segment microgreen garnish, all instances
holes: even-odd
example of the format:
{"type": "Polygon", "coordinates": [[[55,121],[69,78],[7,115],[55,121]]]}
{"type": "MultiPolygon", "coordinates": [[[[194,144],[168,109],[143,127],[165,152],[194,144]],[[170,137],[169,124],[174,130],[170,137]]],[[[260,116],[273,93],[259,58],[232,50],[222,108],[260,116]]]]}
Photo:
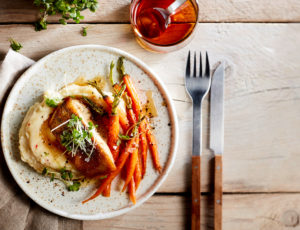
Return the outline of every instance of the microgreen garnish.
{"type": "Polygon", "coordinates": [[[60,171],[61,177],[62,179],[66,180],[68,176],[68,171],[67,173],[66,168],[62,168],[60,171]]]}
{"type": "Polygon", "coordinates": [[[71,119],[68,121],[67,126],[68,128],[62,132],[61,137],[60,135],[62,145],[66,148],[66,151],[70,152],[73,158],[76,154],[78,149],[79,150],[80,150],[87,155],[86,161],[88,162],[89,161],[94,149],[95,145],[95,141],[93,140],[92,139],[93,135],[93,131],[95,127],[92,122],[88,122],[88,127],[85,127],[82,123],[82,118],[77,117],[76,115],[72,114],[71,119]]]}
{"type": "Polygon", "coordinates": [[[98,179],[102,179],[100,180],[105,179],[107,178],[107,175],[103,176],[102,176],[98,179]]]}
{"type": "Polygon", "coordinates": [[[96,0],[34,0],[34,5],[35,5],[40,8],[41,16],[39,20],[35,24],[35,30],[38,31],[42,30],[47,29],[47,19],[48,15],[62,14],[61,15],[61,19],[59,19],[59,22],[64,25],[67,24],[66,20],[71,19],[72,19],[77,23],[81,22],[79,21],[85,18],[81,15],[81,11],[85,9],[89,9],[91,12],[95,12],[98,6],[98,1],[96,0]]]}
{"type": "Polygon", "coordinates": [[[87,36],[87,28],[89,27],[82,27],[82,36],[87,36]]]}
{"type": "Polygon", "coordinates": [[[13,50],[18,52],[18,51],[22,48],[24,47],[18,42],[11,38],[9,39],[10,45],[10,46],[13,50]]]}
{"type": "Polygon", "coordinates": [[[46,175],[48,171],[46,167],[45,167],[42,172],[42,175],[46,175]]]}
{"type": "Polygon", "coordinates": [[[78,191],[81,185],[81,183],[77,181],[74,181],[72,185],[70,185],[67,187],[69,191],[78,191]]]}
{"type": "Polygon", "coordinates": [[[46,98],[45,101],[46,105],[48,105],[50,107],[54,108],[58,106],[58,104],[62,101],[58,98],[46,98]]]}
{"type": "Polygon", "coordinates": [[[68,172],[68,175],[71,180],[72,180],[73,176],[72,172],[68,172]]]}
{"type": "Polygon", "coordinates": [[[65,167],[60,170],[61,177],[63,180],[63,181],[67,187],[68,190],[71,191],[78,191],[80,187],[80,182],[76,181],[71,182],[73,177],[73,176],[72,172],[68,170],[67,171],[65,167]]]}
{"type": "Polygon", "coordinates": [[[48,152],[44,152],[45,157],[46,156],[50,154],[48,152]]]}
{"type": "Polygon", "coordinates": [[[101,107],[95,104],[93,101],[86,97],[83,97],[84,101],[86,101],[88,103],[92,110],[93,110],[97,113],[101,115],[105,114],[104,113],[104,109],[101,107]]]}

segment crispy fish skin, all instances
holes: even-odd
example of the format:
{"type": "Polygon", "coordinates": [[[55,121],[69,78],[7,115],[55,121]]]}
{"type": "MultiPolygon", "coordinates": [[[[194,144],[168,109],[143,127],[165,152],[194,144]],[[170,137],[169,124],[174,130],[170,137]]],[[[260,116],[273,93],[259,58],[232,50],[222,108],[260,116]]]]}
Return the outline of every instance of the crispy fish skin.
{"type": "MultiPolygon", "coordinates": [[[[68,159],[76,168],[79,171],[84,175],[88,177],[93,177],[99,175],[104,175],[116,169],[112,155],[110,150],[106,143],[102,138],[99,133],[95,130],[93,133],[92,141],[95,141],[95,145],[91,156],[89,161],[86,161],[87,155],[80,150],[79,149],[74,157],[72,157],[71,154],[66,153],[68,159]]],[[[82,118],[82,124],[86,127],[88,126],[88,122],[91,121],[91,114],[88,108],[78,99],[66,98],[62,104],[58,106],[49,121],[49,126],[51,130],[65,122],[71,118],[72,114],[76,115],[78,117],[82,118]]],[[[59,141],[61,143],[60,137],[63,131],[66,130],[67,125],[64,125],[54,130],[53,129],[53,133],[59,141]]],[[[65,147],[60,144],[62,149],[65,150],[65,147]]]]}

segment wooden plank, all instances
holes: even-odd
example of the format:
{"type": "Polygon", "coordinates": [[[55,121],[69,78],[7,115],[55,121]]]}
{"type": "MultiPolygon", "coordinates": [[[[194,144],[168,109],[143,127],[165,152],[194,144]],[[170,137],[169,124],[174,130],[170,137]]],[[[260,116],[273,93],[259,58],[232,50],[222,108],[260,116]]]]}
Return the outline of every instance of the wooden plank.
{"type": "MultiPolygon", "coordinates": [[[[300,2],[296,0],[245,0],[226,1],[220,0],[199,0],[200,18],[201,22],[300,22],[300,2]]],[[[109,0],[99,0],[99,8],[95,14],[91,13],[87,11],[82,14],[85,16],[84,22],[129,22],[129,10],[130,0],[114,0],[113,3],[109,0]]],[[[39,14],[37,8],[32,4],[33,0],[16,0],[12,1],[0,1],[0,23],[23,22],[33,22],[37,20],[39,14]]],[[[48,21],[53,22],[57,22],[57,17],[49,17],[48,21]]]]}
{"type": "MultiPolygon", "coordinates": [[[[249,195],[225,195],[223,205],[223,229],[238,230],[247,230],[260,229],[265,230],[269,229],[276,230],[300,229],[299,221],[300,205],[300,198],[299,194],[251,194],[249,195]]],[[[114,230],[127,229],[170,229],[174,230],[178,229],[190,229],[190,201],[188,198],[179,196],[154,196],[143,205],[125,215],[111,219],[96,221],[83,221],[83,230],[106,229],[114,230]]],[[[213,230],[213,197],[203,196],[201,200],[201,230],[213,230]]]]}
{"type": "MultiPolygon", "coordinates": [[[[165,54],[150,53],[141,48],[136,42],[129,25],[105,25],[101,24],[90,26],[87,38],[80,35],[81,25],[71,25],[67,26],[51,25],[47,31],[35,33],[29,25],[0,25],[0,53],[5,53],[9,45],[7,38],[12,37],[23,44],[22,53],[36,60],[53,51],[70,45],[87,44],[100,44],[120,48],[133,54],[144,61],[158,73],[167,86],[176,106],[180,129],[180,143],[175,164],[165,183],[160,187],[159,192],[181,192],[189,190],[190,184],[191,144],[192,114],[192,107],[184,87],[184,75],[185,61],[188,50],[208,50],[213,64],[222,58],[227,60],[226,78],[225,125],[224,184],[224,192],[235,192],[300,191],[300,176],[298,163],[300,159],[300,144],[299,140],[300,132],[300,89],[300,64],[300,24],[202,24],[194,40],[186,47],[176,52],[165,54]]],[[[208,146],[208,99],[204,104],[203,118],[204,148],[202,160],[202,191],[208,191],[213,180],[213,165],[212,156],[208,146]]]]}

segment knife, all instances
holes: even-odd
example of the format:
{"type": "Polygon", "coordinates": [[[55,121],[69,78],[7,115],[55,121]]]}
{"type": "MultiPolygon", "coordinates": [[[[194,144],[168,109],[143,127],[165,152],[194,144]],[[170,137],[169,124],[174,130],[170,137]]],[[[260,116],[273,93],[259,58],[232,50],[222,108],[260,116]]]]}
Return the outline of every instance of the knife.
{"type": "Polygon", "coordinates": [[[210,149],[213,150],[215,157],[215,161],[214,190],[214,230],[222,230],[222,157],[224,146],[224,73],[224,65],[225,64],[221,63],[216,70],[212,78],[210,101],[210,149]]]}

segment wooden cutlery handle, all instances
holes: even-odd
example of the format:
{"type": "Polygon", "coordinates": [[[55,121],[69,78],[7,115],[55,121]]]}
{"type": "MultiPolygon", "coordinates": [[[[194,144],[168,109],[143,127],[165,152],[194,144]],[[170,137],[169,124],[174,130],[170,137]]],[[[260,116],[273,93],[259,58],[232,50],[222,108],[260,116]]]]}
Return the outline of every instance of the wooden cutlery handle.
{"type": "Polygon", "coordinates": [[[214,186],[214,229],[217,230],[221,230],[222,228],[222,191],[223,193],[222,184],[222,156],[215,156],[215,167],[214,186]]]}
{"type": "Polygon", "coordinates": [[[199,156],[192,156],[192,228],[190,229],[195,230],[200,230],[200,208],[201,192],[200,187],[201,189],[201,178],[200,174],[201,164],[201,157],[199,156]]]}

